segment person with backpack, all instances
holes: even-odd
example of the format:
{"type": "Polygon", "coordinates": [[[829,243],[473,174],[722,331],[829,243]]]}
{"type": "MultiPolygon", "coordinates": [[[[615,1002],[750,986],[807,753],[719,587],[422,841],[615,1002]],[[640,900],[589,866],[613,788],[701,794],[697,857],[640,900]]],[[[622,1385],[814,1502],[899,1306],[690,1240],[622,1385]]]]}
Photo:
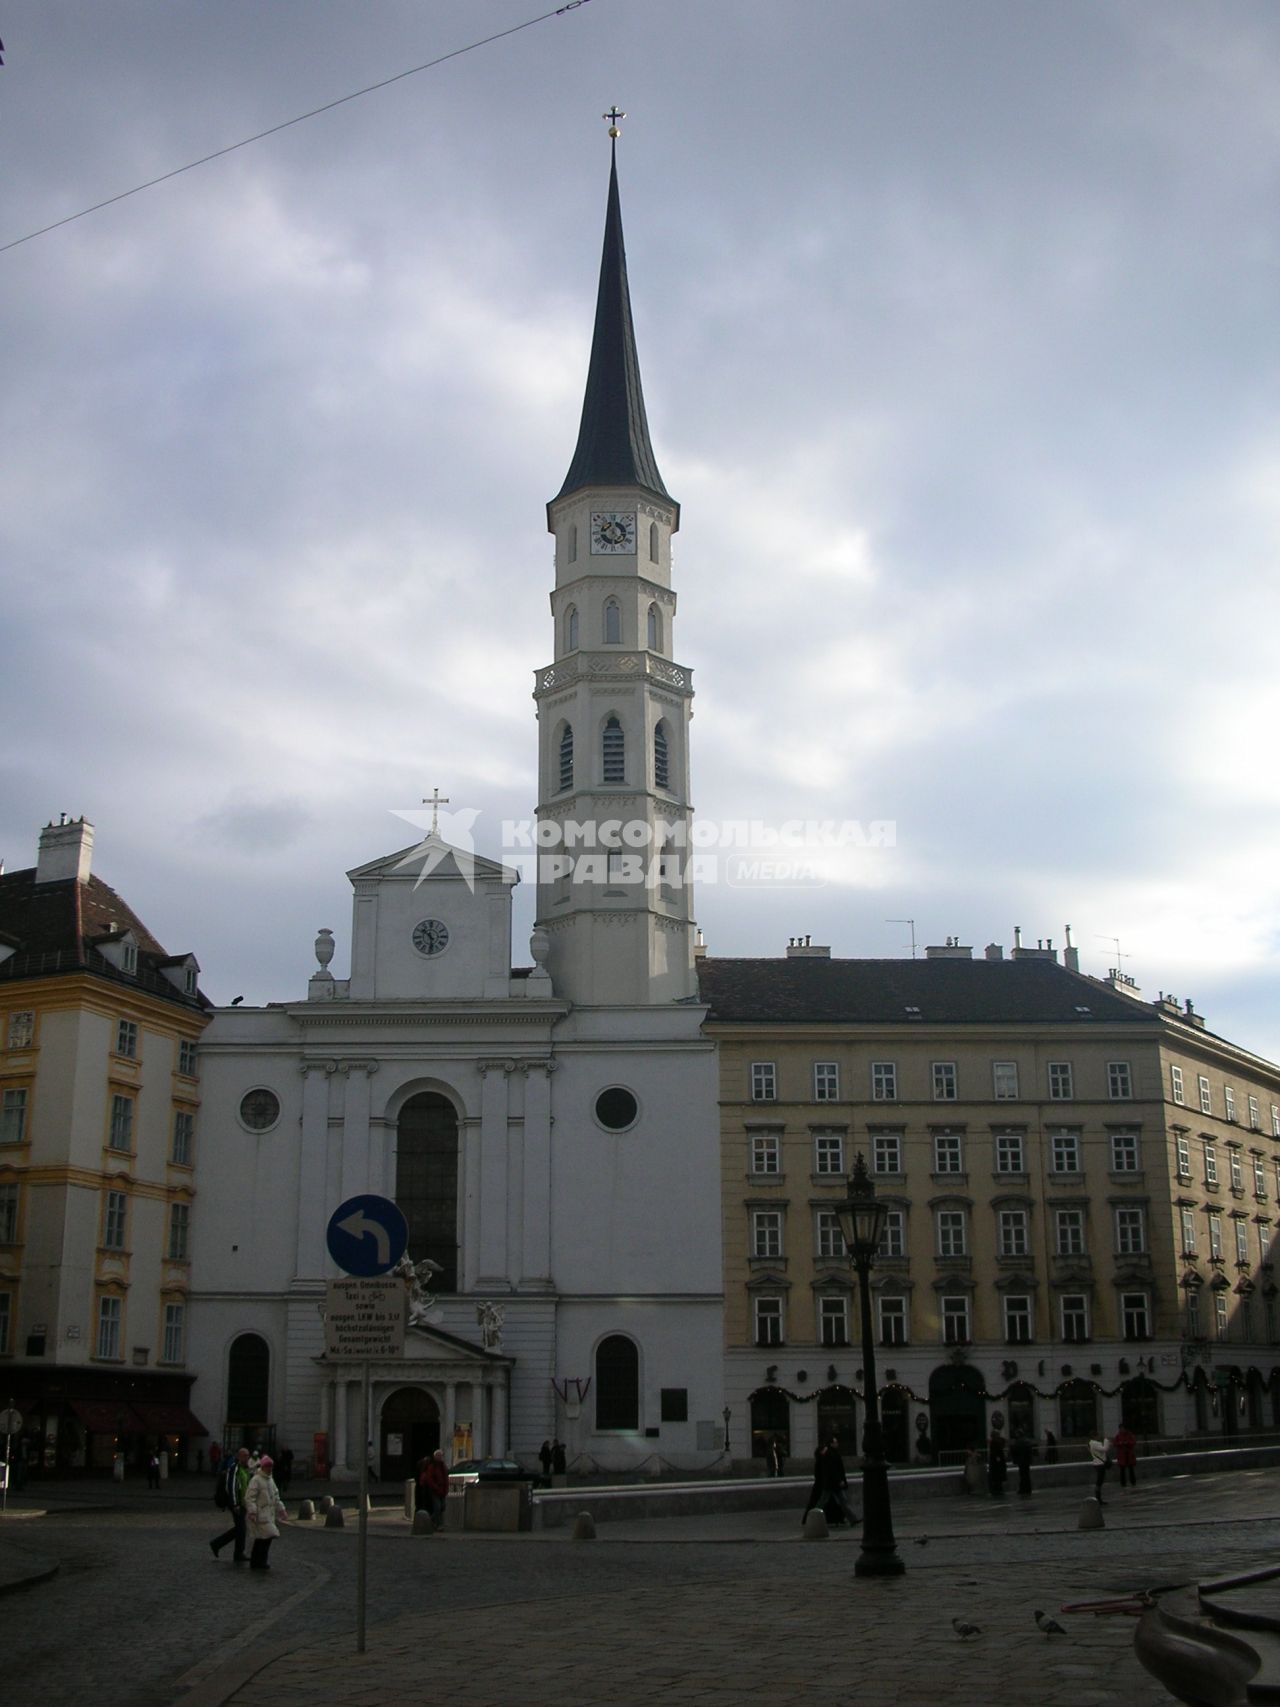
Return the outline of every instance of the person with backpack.
{"type": "Polygon", "coordinates": [[[223,1472],[215,1486],[215,1503],[231,1515],[232,1527],[208,1543],[215,1558],[219,1557],[221,1548],[229,1542],[234,1542],[233,1562],[246,1563],[246,1521],[245,1494],[250,1478],[248,1449],[242,1447],[234,1458],[228,1458],[223,1472]]]}

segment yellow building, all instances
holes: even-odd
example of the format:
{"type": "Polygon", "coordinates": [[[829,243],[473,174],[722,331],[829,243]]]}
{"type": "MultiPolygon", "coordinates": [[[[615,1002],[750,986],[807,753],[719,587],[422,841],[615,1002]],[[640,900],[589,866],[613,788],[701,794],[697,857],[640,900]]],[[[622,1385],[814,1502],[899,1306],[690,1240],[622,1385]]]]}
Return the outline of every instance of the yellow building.
{"type": "Polygon", "coordinates": [[[1214,1035],[1188,1003],[1143,1001],[1130,979],[1081,976],[1074,949],[990,947],[983,958],[951,942],[918,960],[831,960],[828,951],[797,942],[782,959],[703,959],[699,966],[709,1034],[719,1042],[725,1261],[726,1388],[734,1456],[762,1455],[776,1434],[795,1458],[812,1452],[820,1428],[854,1447],[862,1382],[858,1298],[834,1211],[859,1151],[891,1213],[871,1279],[873,1330],[889,1457],[904,1462],[918,1456],[920,1440],[946,1461],[984,1440],[997,1413],[1005,1429],[1077,1443],[1126,1419],[1141,1436],[1230,1435],[1280,1422],[1280,1349],[1271,1245],[1280,1213],[1280,1069],[1214,1035]]]}
{"type": "Polygon", "coordinates": [[[110,1468],[117,1452],[134,1462],[158,1448],[182,1457],[202,1430],[190,1411],[186,1343],[198,1084],[197,1042],[207,1019],[194,955],[169,956],[122,899],[91,871],[93,826],[64,819],[42,831],[36,867],[0,875],[0,1391],[23,1414],[27,1460],[36,1470],[110,1468]]]}

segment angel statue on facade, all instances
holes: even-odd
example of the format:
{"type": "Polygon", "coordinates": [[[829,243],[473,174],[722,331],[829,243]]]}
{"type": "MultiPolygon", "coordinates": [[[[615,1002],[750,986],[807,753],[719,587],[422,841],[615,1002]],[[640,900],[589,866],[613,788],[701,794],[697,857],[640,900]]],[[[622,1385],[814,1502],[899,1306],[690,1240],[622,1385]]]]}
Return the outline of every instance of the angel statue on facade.
{"type": "Polygon", "coordinates": [[[440,1312],[435,1308],[430,1286],[434,1275],[442,1272],[442,1265],[427,1257],[414,1264],[407,1250],[391,1272],[404,1280],[409,1292],[408,1315],[410,1327],[423,1327],[440,1320],[440,1312]]]}
{"type": "Polygon", "coordinates": [[[504,1312],[502,1306],[493,1302],[487,1301],[477,1305],[476,1312],[477,1321],[481,1330],[483,1347],[488,1350],[500,1350],[502,1345],[502,1335],[504,1319],[504,1312]]]}

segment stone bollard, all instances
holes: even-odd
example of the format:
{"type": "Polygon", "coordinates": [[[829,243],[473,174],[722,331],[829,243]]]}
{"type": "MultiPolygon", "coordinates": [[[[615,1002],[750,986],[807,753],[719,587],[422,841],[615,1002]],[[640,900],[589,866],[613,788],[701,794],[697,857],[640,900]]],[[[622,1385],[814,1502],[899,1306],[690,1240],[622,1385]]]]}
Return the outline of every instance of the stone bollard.
{"type": "Polygon", "coordinates": [[[577,1541],[584,1541],[596,1538],[596,1530],[593,1518],[589,1512],[585,1511],[578,1514],[574,1522],[571,1539],[577,1541]]]}
{"type": "Polygon", "coordinates": [[[325,1515],[325,1528],[342,1528],[346,1526],[342,1509],[335,1502],[331,1504],[325,1515]]]}
{"type": "Polygon", "coordinates": [[[829,1538],[829,1528],[825,1515],[820,1508],[813,1508],[805,1515],[803,1527],[803,1540],[812,1541],[829,1538]]]}
{"type": "Polygon", "coordinates": [[[413,1478],[405,1479],[403,1490],[404,1514],[406,1520],[412,1522],[415,1515],[416,1499],[416,1482],[413,1478]]]}
{"type": "Polygon", "coordinates": [[[297,1521],[310,1521],[314,1519],[315,1513],[315,1507],[311,1498],[304,1498],[299,1504],[297,1515],[297,1521]]]}
{"type": "Polygon", "coordinates": [[[329,1510],[333,1508],[335,1502],[332,1495],[326,1493],[320,1496],[317,1503],[317,1509],[321,1515],[327,1514],[329,1510]]]}
{"type": "Polygon", "coordinates": [[[425,1510],[419,1510],[414,1515],[412,1525],[412,1533],[416,1535],[421,1534],[430,1535],[435,1533],[435,1526],[430,1513],[425,1510]]]}
{"type": "Polygon", "coordinates": [[[1094,1496],[1090,1496],[1083,1502],[1078,1521],[1078,1530],[1105,1528],[1105,1522],[1100,1501],[1094,1496]]]}

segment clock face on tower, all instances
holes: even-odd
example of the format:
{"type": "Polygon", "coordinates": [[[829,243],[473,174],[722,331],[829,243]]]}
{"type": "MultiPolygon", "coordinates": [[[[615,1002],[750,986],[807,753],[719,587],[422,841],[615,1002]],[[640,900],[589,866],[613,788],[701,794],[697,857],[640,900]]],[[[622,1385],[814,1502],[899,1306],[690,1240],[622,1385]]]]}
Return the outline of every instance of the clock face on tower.
{"type": "Polygon", "coordinates": [[[591,551],[592,555],[613,554],[634,554],[636,549],[636,516],[634,512],[593,512],[591,518],[591,551]]]}
{"type": "Polygon", "coordinates": [[[423,919],[412,930],[412,941],[415,948],[426,957],[434,957],[444,952],[449,943],[450,935],[448,928],[443,922],[436,919],[423,919]]]}

